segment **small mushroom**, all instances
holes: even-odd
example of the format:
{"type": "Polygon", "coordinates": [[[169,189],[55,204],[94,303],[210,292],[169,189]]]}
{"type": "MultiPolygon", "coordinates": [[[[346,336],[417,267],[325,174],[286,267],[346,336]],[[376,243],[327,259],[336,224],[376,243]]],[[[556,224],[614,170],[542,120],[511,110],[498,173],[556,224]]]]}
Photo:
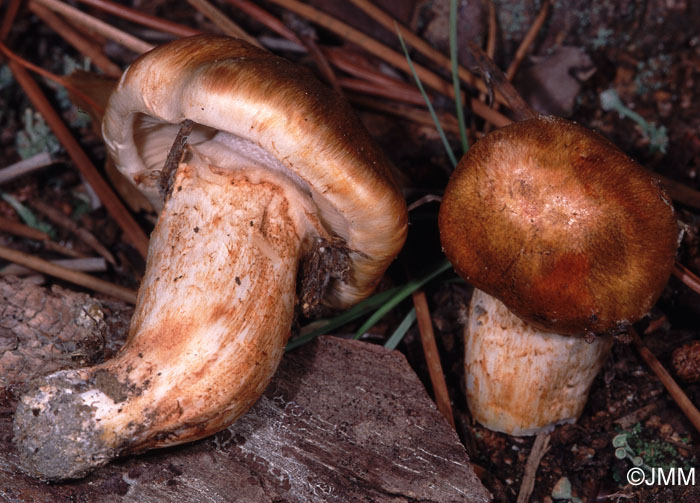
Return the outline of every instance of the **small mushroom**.
{"type": "Polygon", "coordinates": [[[151,238],[147,263],[127,342],[114,359],[94,367],[62,371],[40,379],[21,400],[14,421],[14,436],[23,469],[45,481],[80,477],[117,456],[196,440],[225,428],[252,406],[270,381],[284,352],[298,297],[307,313],[321,308],[343,309],[370,294],[405,240],[407,221],[405,202],[392,180],[389,161],[371,140],[347,104],[303,68],[236,39],[205,34],[172,42],[143,55],[124,73],[110,98],[103,123],[104,140],[115,164],[161,211],[151,238]]]}
{"type": "Polygon", "coordinates": [[[516,435],[533,434],[563,422],[575,422],[582,410],[593,379],[604,363],[614,335],[644,316],[658,299],[670,275],[679,239],[672,205],[656,179],[603,137],[570,121],[544,116],[509,125],[482,138],[461,160],[447,186],[439,214],[440,236],[446,255],[461,276],[476,287],[465,332],[465,357],[468,403],[473,416],[488,428],[516,435]]]}

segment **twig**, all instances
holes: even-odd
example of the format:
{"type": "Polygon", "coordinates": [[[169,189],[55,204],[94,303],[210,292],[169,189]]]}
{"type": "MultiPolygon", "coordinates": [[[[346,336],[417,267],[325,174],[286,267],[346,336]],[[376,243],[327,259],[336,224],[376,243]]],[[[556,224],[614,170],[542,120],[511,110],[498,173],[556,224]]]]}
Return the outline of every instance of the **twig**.
{"type": "Polygon", "coordinates": [[[103,36],[118,43],[127,48],[139,54],[146,52],[154,48],[154,45],[146,42],[130,34],[116,28],[102,21],[71,6],[56,0],[32,0],[55,12],[59,13],[71,21],[93,30],[103,36]]]}
{"type": "Polygon", "coordinates": [[[658,407],[658,402],[652,402],[644,406],[613,421],[617,425],[622,429],[626,429],[631,427],[635,424],[643,421],[649,417],[658,407]]]}
{"type": "Polygon", "coordinates": [[[700,432],[700,412],[690,400],[673,378],[650,350],[646,347],[636,331],[633,327],[629,327],[628,332],[632,339],[633,343],[640,355],[657,376],[676,403],[698,432],[700,432]]]}
{"type": "Polygon", "coordinates": [[[213,22],[227,35],[242,39],[253,45],[262,48],[261,44],[233,21],[224,13],[206,0],[187,0],[187,2],[213,22]]]}
{"type": "MultiPolygon", "coordinates": [[[[86,257],[82,258],[50,260],[50,263],[72,270],[84,272],[102,272],[107,270],[106,260],[102,257],[86,257]]],[[[11,263],[0,270],[0,276],[7,276],[9,275],[22,276],[34,273],[32,269],[26,267],[15,263],[11,263]]]]}
{"type": "Polygon", "coordinates": [[[194,123],[191,119],[186,119],[180,123],[180,126],[167,155],[163,167],[159,176],[158,185],[160,195],[164,203],[171,197],[175,176],[185,151],[189,137],[194,127],[194,123]]]}
{"type": "Polygon", "coordinates": [[[455,425],[450,400],[440,359],[435,340],[430,313],[425,294],[422,290],[418,290],[411,294],[416,312],[416,318],[418,325],[422,344],[436,401],[437,408],[455,430],[455,425]]]}
{"type": "Polygon", "coordinates": [[[37,210],[55,224],[60,226],[69,231],[78,237],[111,264],[116,264],[114,257],[104,245],[90,232],[86,229],[80,227],[70,218],[50,205],[38,199],[31,201],[31,206],[37,210]]]}
{"type": "Polygon", "coordinates": [[[19,177],[45,167],[49,166],[55,162],[53,160],[48,152],[41,152],[33,156],[0,169],[0,184],[6,183],[19,177]]]}
{"type": "MultiPolygon", "coordinates": [[[[296,0],[271,0],[275,3],[288,9],[361,46],[369,52],[400,69],[410,73],[410,69],[405,57],[401,54],[391,49],[363,33],[332,17],[296,0]]],[[[440,76],[424,67],[416,64],[415,69],[422,82],[439,92],[450,97],[454,97],[454,89],[452,85],[440,76]]],[[[499,126],[511,121],[500,113],[494,111],[476,99],[471,99],[472,109],[475,113],[499,126]]]]}
{"type": "MultiPolygon", "coordinates": [[[[401,33],[405,41],[425,56],[441,66],[448,71],[452,70],[450,58],[435,49],[405,26],[400,26],[401,33]]],[[[362,10],[392,33],[395,33],[395,19],[368,0],[349,0],[355,5],[362,10]]],[[[482,92],[486,92],[486,87],[483,81],[479,79],[465,68],[460,65],[458,72],[461,80],[475,87],[482,92]]],[[[418,74],[423,80],[423,75],[418,74]]]]}
{"type": "Polygon", "coordinates": [[[0,258],[28,267],[34,270],[84,287],[116,298],[132,304],[136,303],[137,293],[132,290],[91,276],[80,272],[71,270],[21,252],[0,245],[0,258]]]}
{"type": "Polygon", "coordinates": [[[696,293],[700,294],[700,278],[687,268],[678,262],[675,262],[673,270],[673,274],[678,278],[688,287],[696,293]]]}
{"type": "Polygon", "coordinates": [[[116,77],[120,76],[122,72],[121,68],[110,60],[94,43],[88,40],[72,26],[44,6],[33,0],[29,2],[29,9],[40,18],[66,41],[82,54],[90,59],[92,63],[104,73],[109,76],[116,77]]]}
{"type": "Polygon", "coordinates": [[[503,95],[509,106],[518,120],[535,117],[537,115],[528,105],[508,80],[498,66],[484,52],[480,47],[471,41],[467,41],[468,46],[482,75],[494,84],[495,90],[503,95]]]}
{"type": "Polygon", "coordinates": [[[121,4],[117,4],[108,0],[77,0],[80,2],[94,7],[103,11],[156,30],[181,37],[185,37],[202,33],[202,31],[195,29],[154,16],[144,13],[121,4]]]}
{"type": "Polygon", "coordinates": [[[50,239],[49,235],[39,230],[16,221],[0,217],[0,230],[14,235],[41,242],[46,249],[60,253],[66,256],[77,258],[86,256],[77,251],[56,243],[50,239]]]}
{"type": "Polygon", "coordinates": [[[148,238],[110,187],[103,179],[79,144],[72,135],[39,87],[24,68],[13,60],[9,60],[8,66],[36,109],[40,112],[79,170],[98,195],[107,210],[115,220],[123,231],[125,236],[143,257],[147,257],[148,238]]]}
{"type": "Polygon", "coordinates": [[[536,437],[526,463],[520,488],[517,499],[517,503],[527,503],[529,500],[534,488],[536,472],[540,464],[542,458],[547,451],[550,439],[550,435],[546,433],[539,433],[536,437]]]}
{"type": "MultiPolygon", "coordinates": [[[[497,25],[497,14],[495,5],[493,1],[488,1],[488,9],[489,13],[488,22],[488,35],[486,47],[486,53],[490,59],[494,60],[495,52],[496,34],[498,26],[497,25]]],[[[483,133],[486,134],[491,130],[492,126],[491,122],[486,122],[482,129],[483,133]]],[[[483,92],[479,94],[479,99],[485,102],[487,98],[488,93],[483,93],[483,92]]],[[[499,110],[500,104],[497,102],[493,104],[493,110],[499,110]]]]}

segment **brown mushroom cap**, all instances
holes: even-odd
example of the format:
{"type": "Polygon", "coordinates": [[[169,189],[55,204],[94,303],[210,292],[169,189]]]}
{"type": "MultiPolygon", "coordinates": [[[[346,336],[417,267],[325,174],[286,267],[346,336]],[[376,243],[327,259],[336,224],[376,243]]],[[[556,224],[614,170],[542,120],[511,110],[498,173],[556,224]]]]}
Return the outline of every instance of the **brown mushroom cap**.
{"type": "Polygon", "coordinates": [[[237,158],[268,167],[287,177],[311,198],[320,211],[316,216],[331,236],[340,236],[351,251],[352,266],[348,283],[337,281],[329,288],[323,301],[327,305],[338,308],[348,306],[371,292],[382,273],[401,248],[405,239],[407,219],[404,200],[393,182],[388,159],[372,142],[346,102],[319,82],[305,69],[237,39],[211,35],[202,35],[179,40],[160,47],[140,57],[123,75],[110,101],[103,125],[103,134],[111,155],[118,168],[143,191],[156,209],[163,205],[158,190],[158,176],[182,120],[189,119],[196,123],[188,143],[220,167],[238,169],[237,158]]]}
{"type": "Polygon", "coordinates": [[[678,242],[678,230],[670,200],[654,177],[602,136],[569,121],[552,117],[537,117],[496,130],[476,143],[459,163],[446,189],[439,215],[441,239],[446,255],[460,275],[475,286],[499,299],[520,318],[546,330],[570,335],[611,333],[645,315],[659,297],[671,273],[678,242]]]}

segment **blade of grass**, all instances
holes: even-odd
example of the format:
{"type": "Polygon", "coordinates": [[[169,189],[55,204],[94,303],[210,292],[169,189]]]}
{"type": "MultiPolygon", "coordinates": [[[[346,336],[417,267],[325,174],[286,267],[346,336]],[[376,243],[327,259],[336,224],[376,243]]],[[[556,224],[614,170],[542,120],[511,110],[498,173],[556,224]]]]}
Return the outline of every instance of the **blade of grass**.
{"type": "Polygon", "coordinates": [[[379,307],[383,304],[399,291],[400,287],[395,287],[390,289],[376,294],[366,299],[340,314],[330,319],[308,333],[296,338],[288,343],[286,349],[288,351],[294,349],[303,345],[320,335],[324,334],[341,327],[346,324],[370,312],[379,307]]]}
{"type": "Polygon", "coordinates": [[[469,146],[466,131],[465,122],[461,97],[458,59],[457,22],[458,3],[457,0],[450,0],[449,29],[450,54],[453,85],[455,89],[455,104],[459,127],[459,131],[463,154],[467,153],[469,146]]]}
{"type": "Polygon", "coordinates": [[[356,332],[354,339],[358,339],[384,317],[387,313],[415,291],[434,278],[443,272],[447,270],[452,266],[449,261],[445,260],[437,265],[422,276],[412,280],[403,285],[397,293],[377,310],[356,332]]]}
{"type": "Polygon", "coordinates": [[[385,348],[392,350],[396,349],[396,348],[403,338],[407,332],[416,320],[416,312],[415,308],[412,308],[399,325],[394,332],[389,338],[384,345],[385,348]]]}
{"type": "Polygon", "coordinates": [[[453,167],[456,167],[457,163],[454,153],[448,141],[430,100],[415,69],[400,31],[398,25],[396,25],[396,31],[410,70],[423,97],[440,136],[443,145],[453,167]]]}

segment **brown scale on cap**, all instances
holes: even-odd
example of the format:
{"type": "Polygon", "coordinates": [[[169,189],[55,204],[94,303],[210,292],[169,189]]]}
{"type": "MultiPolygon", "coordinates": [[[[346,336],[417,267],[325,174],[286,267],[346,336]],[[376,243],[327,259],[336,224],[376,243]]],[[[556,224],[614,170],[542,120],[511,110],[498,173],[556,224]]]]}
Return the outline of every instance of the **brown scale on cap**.
{"type": "Polygon", "coordinates": [[[445,252],[459,274],[475,286],[499,299],[515,314],[538,327],[562,334],[579,335],[586,333],[609,334],[643,317],[657,300],[671,272],[677,247],[678,230],[670,200],[654,177],[603,137],[574,123],[554,117],[538,117],[499,129],[477,142],[459,163],[446,189],[439,216],[441,238],[445,252]]]}

